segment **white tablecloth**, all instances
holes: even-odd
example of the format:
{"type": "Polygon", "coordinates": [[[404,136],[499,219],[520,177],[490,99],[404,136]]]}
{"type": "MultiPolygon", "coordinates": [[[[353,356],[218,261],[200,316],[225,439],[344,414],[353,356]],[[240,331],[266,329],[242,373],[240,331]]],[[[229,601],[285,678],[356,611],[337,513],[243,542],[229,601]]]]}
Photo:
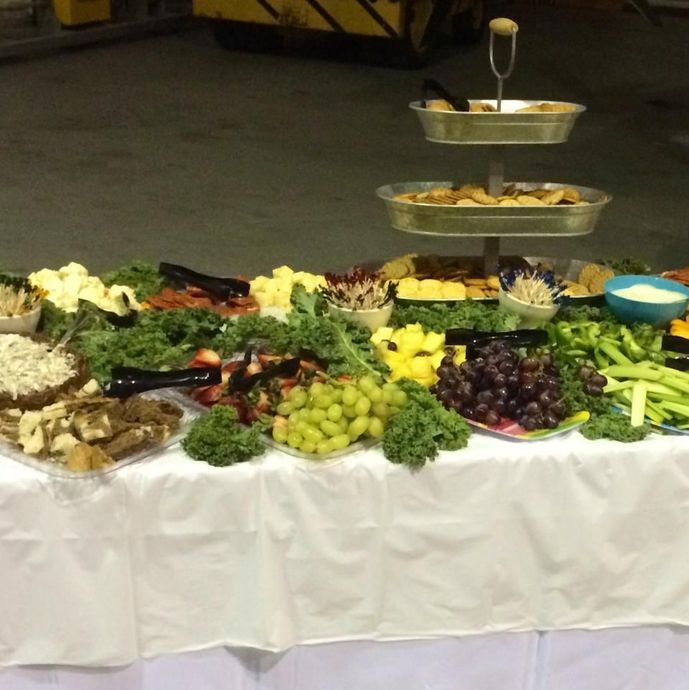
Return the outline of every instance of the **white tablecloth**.
{"type": "Polygon", "coordinates": [[[566,631],[542,633],[497,633],[459,638],[389,642],[353,642],[297,647],[280,654],[242,649],[214,649],[163,656],[119,668],[83,669],[68,667],[9,667],[0,669],[0,689],[5,690],[684,690],[689,686],[689,633],[665,628],[630,628],[595,631],[566,631]]]}
{"type": "Polygon", "coordinates": [[[278,651],[297,645],[337,641],[437,638],[479,633],[689,623],[689,441],[685,438],[657,438],[629,446],[607,442],[587,442],[575,433],[544,443],[511,443],[476,435],[466,451],[444,454],[417,474],[387,462],[376,449],[331,464],[309,465],[275,452],[256,462],[219,470],[187,459],[178,448],[99,480],[57,480],[4,458],[0,475],[0,664],[120,665],[162,654],[229,646],[278,651]]]}

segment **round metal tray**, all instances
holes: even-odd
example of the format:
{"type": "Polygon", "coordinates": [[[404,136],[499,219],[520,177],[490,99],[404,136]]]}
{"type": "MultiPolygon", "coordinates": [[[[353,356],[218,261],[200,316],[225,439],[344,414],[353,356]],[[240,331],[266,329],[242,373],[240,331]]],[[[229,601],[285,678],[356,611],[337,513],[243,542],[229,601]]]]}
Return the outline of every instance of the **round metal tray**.
{"type": "Polygon", "coordinates": [[[377,195],[385,202],[391,225],[398,230],[411,233],[441,236],[499,237],[506,236],[579,236],[591,233],[604,206],[611,200],[611,196],[599,190],[580,186],[551,183],[536,183],[516,182],[504,184],[514,184],[526,190],[543,189],[554,190],[567,187],[575,188],[588,204],[567,206],[459,206],[418,203],[398,200],[394,198],[398,194],[429,191],[437,187],[450,187],[456,183],[446,181],[429,182],[410,182],[387,185],[376,189],[377,195]]]}
{"type": "MultiPolygon", "coordinates": [[[[588,265],[595,265],[601,268],[605,267],[592,261],[559,257],[505,257],[500,260],[502,265],[522,266],[522,262],[526,262],[533,267],[542,264],[552,269],[558,278],[576,282],[582,269],[588,265]]],[[[421,305],[438,304],[446,304],[451,305],[465,302],[467,299],[445,298],[426,299],[411,297],[407,298],[398,296],[395,301],[403,305],[413,304],[421,305]]],[[[593,293],[588,295],[564,297],[564,303],[578,306],[589,305],[601,305],[604,301],[604,293],[593,293]]],[[[482,265],[483,257],[464,257],[442,256],[439,260],[451,263],[453,260],[474,262],[478,268],[482,265]]],[[[375,273],[386,261],[371,261],[359,265],[365,269],[375,273]]],[[[474,298],[473,301],[491,304],[498,304],[497,298],[474,298]]]]}
{"type": "MultiPolygon", "coordinates": [[[[583,105],[553,101],[548,102],[575,106],[573,110],[566,112],[540,112],[518,113],[513,111],[521,108],[545,102],[544,101],[502,100],[502,112],[464,112],[427,110],[421,101],[412,102],[409,107],[417,112],[427,139],[432,142],[450,144],[553,144],[566,142],[576,120],[586,109],[583,105]]],[[[472,100],[471,103],[483,102],[496,106],[496,100],[472,100]]]]}

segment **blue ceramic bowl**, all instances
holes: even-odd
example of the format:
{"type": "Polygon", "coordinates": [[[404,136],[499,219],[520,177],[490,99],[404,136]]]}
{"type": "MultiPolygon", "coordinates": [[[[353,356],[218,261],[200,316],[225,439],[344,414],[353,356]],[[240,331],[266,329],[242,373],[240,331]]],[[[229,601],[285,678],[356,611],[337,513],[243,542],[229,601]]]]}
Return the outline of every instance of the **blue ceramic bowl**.
{"type": "Polygon", "coordinates": [[[623,323],[644,322],[660,328],[667,326],[672,319],[681,317],[685,312],[689,303],[689,288],[679,283],[656,276],[628,275],[611,278],[604,285],[606,303],[611,312],[623,323]],[[615,291],[640,284],[647,285],[676,292],[683,298],[675,302],[665,303],[643,302],[617,295],[615,291]]]}

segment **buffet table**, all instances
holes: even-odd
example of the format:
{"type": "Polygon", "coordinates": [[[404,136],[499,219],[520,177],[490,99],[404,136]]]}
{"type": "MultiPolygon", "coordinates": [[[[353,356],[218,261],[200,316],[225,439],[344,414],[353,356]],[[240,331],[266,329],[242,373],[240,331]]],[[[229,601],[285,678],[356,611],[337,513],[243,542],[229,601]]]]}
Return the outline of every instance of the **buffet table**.
{"type": "MultiPolygon", "coordinates": [[[[689,624],[689,450],[683,437],[656,437],[631,445],[604,441],[590,442],[573,433],[539,443],[508,442],[476,434],[465,451],[443,454],[417,474],[387,462],[376,448],[318,465],[271,451],[255,462],[219,469],[188,459],[178,447],[98,479],[57,479],[5,458],[0,486],[0,547],[3,567],[0,576],[0,665],[11,667],[40,664],[101,668],[98,672],[13,668],[0,670],[0,688],[39,687],[31,679],[77,674],[83,681],[54,687],[108,687],[103,679],[190,664],[212,679],[214,665],[232,665],[246,688],[326,687],[303,682],[311,674],[338,674],[335,659],[385,657],[422,659],[425,653],[450,668],[463,656],[495,678],[497,657],[511,682],[500,680],[501,687],[521,688],[515,668],[533,676],[535,659],[544,673],[543,644],[568,658],[559,647],[565,639],[601,648],[581,631],[542,636],[535,632],[689,624]],[[102,670],[135,662],[129,669],[102,670]]],[[[685,659],[689,646],[685,636],[668,630],[648,629],[596,633],[624,648],[633,639],[664,640],[663,649],[685,659]]],[[[393,688],[390,668],[372,688],[393,688]]],[[[352,664],[347,661],[339,678],[351,682],[352,664]]],[[[419,682],[405,687],[447,687],[419,682]]],[[[651,657],[663,669],[658,653],[651,657]]]]}

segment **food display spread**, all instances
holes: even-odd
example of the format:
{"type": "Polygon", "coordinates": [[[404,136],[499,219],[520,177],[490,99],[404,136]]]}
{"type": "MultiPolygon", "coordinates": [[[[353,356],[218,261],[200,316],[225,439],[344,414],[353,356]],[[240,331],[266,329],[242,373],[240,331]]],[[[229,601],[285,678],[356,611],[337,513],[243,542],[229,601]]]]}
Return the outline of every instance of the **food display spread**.
{"type": "Polygon", "coordinates": [[[652,433],[682,433],[689,430],[689,337],[687,285],[642,274],[620,275],[639,263],[619,262],[608,268],[594,263],[584,276],[632,281],[625,289],[606,288],[598,306],[579,306],[565,295],[567,286],[546,266],[514,261],[496,277],[499,303],[457,298],[451,302],[407,302],[396,294],[404,279],[392,280],[396,267],[444,265],[438,258],[413,256],[385,262],[380,273],[358,268],[346,274],[315,276],[280,267],[273,276],[251,281],[247,299],[267,305],[236,316],[209,304],[156,308],[148,300],[165,293],[194,294],[195,286],[166,279],[155,266],[138,260],[108,276],[128,275],[131,284],[118,287],[112,297],[104,280],[88,276],[99,297],[84,291],[85,271],[77,270],[78,281],[61,280],[59,291],[39,276],[73,274],[75,270],[39,271],[23,280],[40,291],[42,315],[35,335],[0,334],[1,389],[0,435],[7,448],[78,475],[111,468],[147,448],[161,447],[176,431],[189,457],[223,467],[260,456],[268,446],[315,463],[377,443],[388,460],[417,470],[443,450],[462,450],[471,434],[495,431],[524,441],[545,438],[551,433],[582,433],[585,437],[633,441],[652,433]],[[146,373],[177,372],[216,372],[209,386],[187,376],[175,399],[148,397],[146,373]],[[658,310],[679,305],[683,314],[660,325],[627,320],[609,300],[621,294],[625,302],[638,301],[658,310]],[[196,419],[184,419],[184,409],[196,409],[196,419]],[[123,314],[121,295],[132,295],[123,314]],[[115,379],[131,387],[123,390],[112,385],[115,379]],[[662,287],[646,284],[650,280],[663,280],[662,287]]]}

